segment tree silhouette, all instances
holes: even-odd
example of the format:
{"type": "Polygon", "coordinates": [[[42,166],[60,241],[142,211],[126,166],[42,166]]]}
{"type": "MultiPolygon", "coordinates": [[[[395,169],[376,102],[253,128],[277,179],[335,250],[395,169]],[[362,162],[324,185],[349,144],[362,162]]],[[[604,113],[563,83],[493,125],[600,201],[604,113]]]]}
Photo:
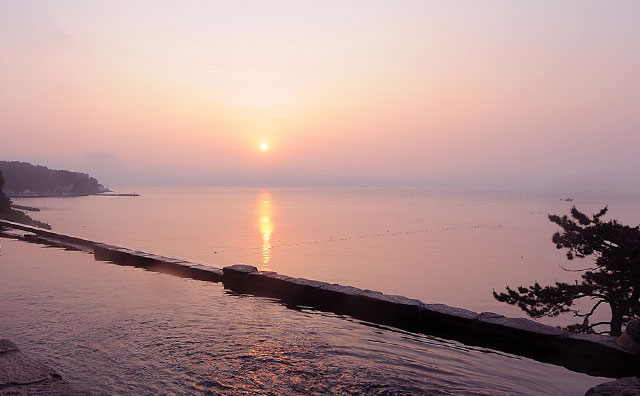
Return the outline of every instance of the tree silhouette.
{"type": "Polygon", "coordinates": [[[2,172],[0,169],[0,219],[10,220],[9,221],[21,223],[29,225],[33,225],[42,228],[51,229],[51,226],[49,224],[39,221],[33,219],[25,213],[11,208],[12,201],[6,196],[3,190],[4,184],[4,177],[2,172]]]}
{"type": "Polygon", "coordinates": [[[559,225],[564,231],[553,234],[552,241],[558,249],[568,249],[566,257],[570,260],[594,256],[594,267],[580,270],[582,281],[573,283],[555,282],[554,286],[541,286],[537,282],[532,286],[513,289],[507,286],[505,294],[493,292],[493,296],[499,301],[518,306],[531,317],[556,316],[562,313],[569,312],[583,320],[579,323],[567,326],[568,330],[576,332],[593,333],[596,326],[610,324],[610,330],[600,332],[617,336],[621,334],[623,324],[640,315],[640,226],[632,227],[621,224],[615,220],[604,221],[600,220],[608,211],[607,206],[591,217],[577,210],[575,206],[571,208],[571,218],[567,216],[548,215],[549,220],[559,225]],[[611,321],[591,323],[590,318],[601,304],[608,304],[611,310],[611,321]],[[588,311],[582,312],[574,307],[575,301],[589,299],[595,302],[588,311]]]}
{"type": "Polygon", "coordinates": [[[4,177],[2,173],[2,171],[0,171],[0,212],[9,211],[10,209],[11,202],[9,198],[5,195],[3,191],[4,183],[4,177]]]}

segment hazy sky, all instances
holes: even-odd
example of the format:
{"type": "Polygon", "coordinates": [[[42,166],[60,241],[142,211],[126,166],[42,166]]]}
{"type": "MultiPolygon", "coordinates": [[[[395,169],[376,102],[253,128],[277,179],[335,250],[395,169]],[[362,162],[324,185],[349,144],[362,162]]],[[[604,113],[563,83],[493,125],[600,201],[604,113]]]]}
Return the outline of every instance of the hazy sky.
{"type": "Polygon", "coordinates": [[[579,187],[591,185],[621,188],[640,188],[640,1],[292,1],[0,1],[0,159],[23,160],[58,168],[87,171],[109,186],[145,184],[248,185],[460,185],[536,187],[579,187]],[[269,142],[268,152],[258,150],[261,142],[269,142]]]}

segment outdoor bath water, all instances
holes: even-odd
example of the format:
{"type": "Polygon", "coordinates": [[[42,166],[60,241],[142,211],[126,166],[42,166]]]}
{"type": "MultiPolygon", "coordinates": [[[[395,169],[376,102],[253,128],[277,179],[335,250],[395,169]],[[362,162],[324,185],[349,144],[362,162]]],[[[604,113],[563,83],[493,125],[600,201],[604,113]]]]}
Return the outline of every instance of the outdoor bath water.
{"type": "Polygon", "coordinates": [[[457,342],[365,323],[350,318],[309,310],[288,308],[270,299],[237,295],[224,290],[222,284],[185,279],[94,260],[90,254],[40,246],[12,240],[2,240],[0,263],[0,335],[11,339],[22,349],[55,369],[74,386],[97,395],[226,395],[259,394],[290,395],[328,394],[345,395],[582,395],[588,388],[606,380],[570,371],[564,368],[482,348],[466,346],[457,342]]]}

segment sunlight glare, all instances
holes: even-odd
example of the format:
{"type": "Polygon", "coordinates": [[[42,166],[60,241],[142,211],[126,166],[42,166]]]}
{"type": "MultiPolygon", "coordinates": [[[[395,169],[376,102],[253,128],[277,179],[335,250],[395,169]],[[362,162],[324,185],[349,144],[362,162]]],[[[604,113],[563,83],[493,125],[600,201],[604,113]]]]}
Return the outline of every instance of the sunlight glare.
{"type": "Polygon", "coordinates": [[[258,226],[261,236],[261,244],[262,270],[268,270],[271,257],[272,244],[271,243],[271,238],[274,228],[272,202],[273,200],[271,194],[267,191],[262,191],[258,199],[259,204],[258,209],[258,226]]]}

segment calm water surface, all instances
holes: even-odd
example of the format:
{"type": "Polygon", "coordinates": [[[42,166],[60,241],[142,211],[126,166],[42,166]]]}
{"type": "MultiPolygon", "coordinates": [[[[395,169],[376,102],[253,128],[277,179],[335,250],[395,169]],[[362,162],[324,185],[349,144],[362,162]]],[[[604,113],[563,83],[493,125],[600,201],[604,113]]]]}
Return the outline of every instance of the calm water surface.
{"type": "MultiPolygon", "coordinates": [[[[190,280],[92,260],[92,255],[49,248],[0,238],[0,336],[12,339],[24,350],[55,368],[76,386],[99,395],[246,395],[261,394],[287,395],[333,394],[354,395],[583,395],[586,389],[605,380],[572,372],[560,367],[427,336],[401,332],[319,312],[291,310],[269,299],[234,295],[224,291],[221,284],[190,280]]],[[[206,230],[203,226],[193,219],[197,229],[206,230]]]]}
{"type": "MultiPolygon", "coordinates": [[[[491,311],[513,316],[524,315],[516,308],[498,303],[491,297],[491,291],[505,286],[575,279],[576,274],[563,271],[559,266],[568,264],[562,251],[558,251],[550,241],[551,235],[560,228],[546,219],[548,213],[566,214],[573,204],[590,214],[609,204],[611,217],[632,224],[640,224],[640,195],[611,194],[607,195],[575,194],[573,203],[561,201],[565,194],[546,194],[433,191],[414,189],[237,189],[196,188],[192,189],[138,189],[139,197],[100,197],[17,199],[17,203],[42,207],[43,211],[33,216],[49,223],[58,231],[161,254],[200,261],[219,267],[241,262],[289,275],[345,284],[416,298],[431,303],[439,302],[478,311],[491,311]]],[[[585,263],[575,262],[573,268],[583,268],[585,263]]],[[[565,323],[568,319],[561,319],[549,323],[565,323]]]]}

